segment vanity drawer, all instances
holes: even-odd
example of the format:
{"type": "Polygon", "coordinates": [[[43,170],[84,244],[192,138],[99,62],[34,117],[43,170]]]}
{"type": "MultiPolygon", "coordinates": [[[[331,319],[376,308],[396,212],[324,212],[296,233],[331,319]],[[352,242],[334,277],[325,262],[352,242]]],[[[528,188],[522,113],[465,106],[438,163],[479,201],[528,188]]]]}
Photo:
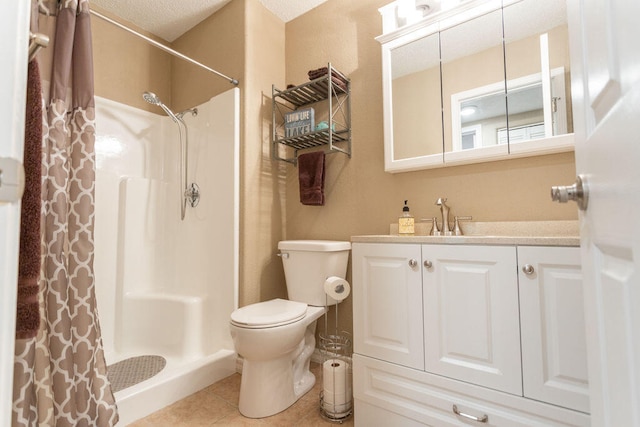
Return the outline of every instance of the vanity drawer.
{"type": "Polygon", "coordinates": [[[505,393],[458,381],[355,354],[353,360],[354,397],[356,402],[355,421],[356,426],[381,426],[385,425],[408,426],[424,425],[431,426],[503,426],[507,427],[528,426],[590,426],[590,417],[586,414],[549,405],[505,393]],[[481,420],[486,416],[485,422],[475,421],[471,417],[481,420]],[[454,404],[459,414],[454,413],[454,404]]]}

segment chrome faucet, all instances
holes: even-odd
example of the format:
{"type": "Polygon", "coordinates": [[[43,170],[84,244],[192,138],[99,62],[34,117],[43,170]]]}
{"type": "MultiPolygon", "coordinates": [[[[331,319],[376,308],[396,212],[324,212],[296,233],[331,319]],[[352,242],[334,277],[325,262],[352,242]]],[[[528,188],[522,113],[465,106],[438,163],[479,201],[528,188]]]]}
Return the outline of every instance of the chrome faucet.
{"type": "Polygon", "coordinates": [[[447,236],[452,235],[452,231],[449,224],[449,207],[444,203],[448,200],[445,198],[438,198],[435,204],[439,206],[441,211],[442,219],[442,226],[441,231],[442,235],[447,236]]]}

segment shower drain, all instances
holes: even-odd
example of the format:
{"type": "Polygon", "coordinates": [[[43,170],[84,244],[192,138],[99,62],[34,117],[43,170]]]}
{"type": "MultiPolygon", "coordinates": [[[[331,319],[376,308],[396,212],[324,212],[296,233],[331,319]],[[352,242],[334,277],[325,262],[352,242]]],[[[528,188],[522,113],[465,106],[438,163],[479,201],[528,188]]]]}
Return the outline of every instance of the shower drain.
{"type": "Polygon", "coordinates": [[[129,358],[116,363],[107,367],[108,377],[111,384],[111,388],[114,393],[137,384],[150,378],[162,371],[166,364],[166,360],[163,356],[149,355],[143,355],[129,358]]]}

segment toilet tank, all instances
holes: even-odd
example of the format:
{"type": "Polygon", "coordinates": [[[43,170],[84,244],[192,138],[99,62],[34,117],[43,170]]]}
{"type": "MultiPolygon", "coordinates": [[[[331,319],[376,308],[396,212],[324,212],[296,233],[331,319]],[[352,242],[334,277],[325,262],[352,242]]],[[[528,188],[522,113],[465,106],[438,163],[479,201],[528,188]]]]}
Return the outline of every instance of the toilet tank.
{"type": "Polygon", "coordinates": [[[350,242],[322,240],[292,240],[279,242],[278,246],[284,267],[285,277],[289,300],[302,302],[315,306],[334,305],[338,302],[324,293],[324,283],[328,277],[336,276],[344,279],[346,275],[349,253],[351,246],[350,242]]]}

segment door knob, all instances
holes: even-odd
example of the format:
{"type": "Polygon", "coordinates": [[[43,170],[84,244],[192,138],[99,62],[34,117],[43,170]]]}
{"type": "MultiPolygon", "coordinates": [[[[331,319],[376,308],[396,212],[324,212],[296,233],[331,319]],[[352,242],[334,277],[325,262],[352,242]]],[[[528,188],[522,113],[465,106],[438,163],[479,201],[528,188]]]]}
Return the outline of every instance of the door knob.
{"type": "Polygon", "coordinates": [[[588,205],[588,187],[584,176],[578,175],[574,184],[570,186],[555,186],[551,187],[551,196],[552,200],[562,203],[566,203],[570,200],[576,201],[580,210],[586,210],[588,205]]]}

